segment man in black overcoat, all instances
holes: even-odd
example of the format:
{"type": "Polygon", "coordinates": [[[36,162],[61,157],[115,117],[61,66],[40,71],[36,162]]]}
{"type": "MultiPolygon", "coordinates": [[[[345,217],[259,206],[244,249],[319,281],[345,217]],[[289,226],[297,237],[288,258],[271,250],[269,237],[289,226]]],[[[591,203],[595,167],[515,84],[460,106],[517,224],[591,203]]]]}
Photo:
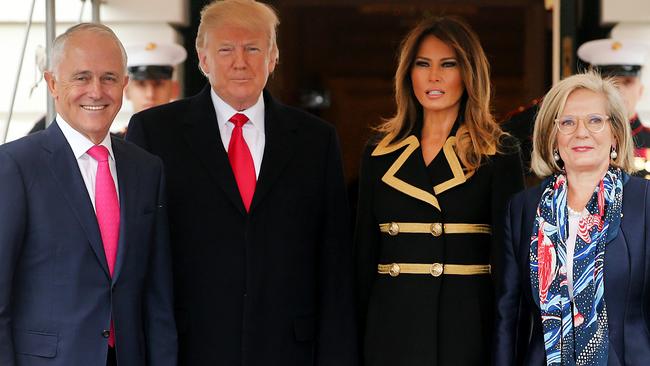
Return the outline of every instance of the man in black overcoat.
{"type": "Polygon", "coordinates": [[[127,138],[162,158],[167,175],[170,225],[173,253],[177,324],[179,335],[179,366],[219,365],[318,365],[347,366],[357,362],[348,211],[338,140],[333,126],[313,116],[275,101],[264,87],[278,60],[276,38],[277,16],[268,5],[248,0],[226,0],[211,3],[203,9],[196,44],[200,67],[210,83],[197,95],[135,114],[130,121],[127,138]]]}

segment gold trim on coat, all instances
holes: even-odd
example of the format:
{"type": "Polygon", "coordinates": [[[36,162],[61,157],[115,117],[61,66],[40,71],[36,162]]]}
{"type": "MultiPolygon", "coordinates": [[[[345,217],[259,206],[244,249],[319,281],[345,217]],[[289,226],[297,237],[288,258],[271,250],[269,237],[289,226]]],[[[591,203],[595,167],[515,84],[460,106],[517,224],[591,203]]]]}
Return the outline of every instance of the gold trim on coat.
{"type": "Polygon", "coordinates": [[[439,203],[435,195],[439,194],[461,184],[465,183],[474,173],[473,171],[465,174],[454,148],[456,141],[456,136],[449,136],[443,146],[442,151],[453,174],[452,178],[433,187],[434,194],[410,184],[396,177],[395,175],[405,162],[420,145],[418,138],[414,135],[409,136],[403,140],[395,144],[391,144],[392,135],[387,135],[377,146],[373,151],[371,155],[376,156],[384,155],[395,151],[405,146],[407,147],[398,157],[382,177],[382,181],[401,192],[420,200],[430,204],[441,211],[439,203]]]}
{"type": "Polygon", "coordinates": [[[456,137],[454,136],[449,136],[445,142],[442,149],[445,157],[450,167],[454,177],[433,187],[434,193],[437,195],[449,189],[466,182],[467,178],[464,173],[460,162],[455,152],[454,148],[456,137]]]}
{"type": "Polygon", "coordinates": [[[487,224],[450,223],[420,223],[398,222],[391,222],[379,224],[380,232],[387,233],[392,236],[402,233],[424,233],[431,234],[434,236],[439,236],[443,233],[448,234],[492,234],[491,226],[487,224]]]}
{"type": "Polygon", "coordinates": [[[436,197],[432,194],[395,177],[396,173],[410,156],[420,145],[419,141],[416,136],[412,135],[408,137],[396,144],[389,145],[393,135],[388,135],[380,142],[374,150],[371,155],[376,156],[387,154],[395,151],[405,146],[408,146],[393,163],[382,177],[382,181],[401,192],[432,205],[440,211],[440,206],[436,197]]]}
{"type": "Polygon", "coordinates": [[[438,277],[443,274],[448,275],[474,275],[491,274],[491,265],[470,265],[452,264],[434,263],[430,264],[412,263],[393,263],[389,264],[378,264],[378,274],[387,274],[394,278],[402,274],[426,274],[438,277]]]}

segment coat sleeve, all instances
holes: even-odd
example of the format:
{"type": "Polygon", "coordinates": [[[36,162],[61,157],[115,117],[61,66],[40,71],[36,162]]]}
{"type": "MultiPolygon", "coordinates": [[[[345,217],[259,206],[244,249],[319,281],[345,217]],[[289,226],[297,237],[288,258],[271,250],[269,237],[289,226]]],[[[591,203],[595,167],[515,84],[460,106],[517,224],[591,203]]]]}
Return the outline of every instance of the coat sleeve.
{"type": "Polygon", "coordinates": [[[18,259],[23,243],[25,234],[27,209],[26,202],[26,188],[18,166],[8,153],[0,150],[0,273],[0,365],[11,366],[15,365],[12,325],[12,311],[11,306],[14,276],[18,259]]]}
{"type": "Polygon", "coordinates": [[[147,365],[152,366],[164,365],[169,366],[176,366],[177,358],[177,336],[174,318],[171,254],[165,196],[165,182],[161,161],[159,167],[159,181],[157,207],[155,213],[155,226],[152,236],[151,250],[147,275],[146,292],[144,311],[146,338],[147,365]]]}
{"type": "Polygon", "coordinates": [[[328,150],[325,165],[326,193],[324,206],[322,240],[319,250],[318,270],[319,289],[318,343],[316,348],[317,366],[351,366],[356,364],[357,357],[356,350],[356,333],[354,315],[353,277],[352,266],[352,252],[350,234],[349,208],[348,204],[339,145],[335,130],[331,128],[329,137],[328,150]]]}
{"type": "Polygon", "coordinates": [[[507,208],[503,227],[502,252],[502,268],[497,282],[495,320],[495,330],[492,365],[506,366],[515,365],[515,359],[517,339],[516,338],[521,297],[521,278],[515,248],[519,244],[517,235],[513,235],[513,229],[518,222],[513,222],[514,214],[511,202],[507,208]]]}
{"type": "Polygon", "coordinates": [[[374,147],[369,145],[363,155],[360,169],[358,203],[354,237],[356,280],[355,290],[357,297],[357,310],[359,342],[363,346],[363,335],[365,330],[366,318],[370,294],[377,272],[378,257],[379,233],[378,225],[373,213],[374,191],[375,182],[371,169],[371,152],[374,147]]]}

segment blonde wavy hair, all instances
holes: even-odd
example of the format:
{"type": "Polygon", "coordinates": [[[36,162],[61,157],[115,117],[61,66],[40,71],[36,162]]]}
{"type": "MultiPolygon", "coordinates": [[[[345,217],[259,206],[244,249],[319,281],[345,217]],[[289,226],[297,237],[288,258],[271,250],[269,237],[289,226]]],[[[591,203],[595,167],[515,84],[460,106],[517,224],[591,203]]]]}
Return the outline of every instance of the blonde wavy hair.
{"type": "Polygon", "coordinates": [[[477,36],[465,22],[453,16],[445,16],[425,19],[411,30],[401,44],[398,65],[395,77],[395,98],[397,111],[395,115],[376,128],[381,134],[392,136],[391,144],[397,143],[412,134],[417,127],[418,120],[422,118],[423,110],[413,91],[411,73],[416,55],[422,42],[426,37],[435,36],[454,50],[459,63],[464,87],[464,108],[461,112],[465,119],[456,132],[456,153],[466,169],[471,172],[479,167],[486,156],[500,150],[500,138],[505,134],[495,120],[490,110],[491,90],[489,64],[477,36]]]}

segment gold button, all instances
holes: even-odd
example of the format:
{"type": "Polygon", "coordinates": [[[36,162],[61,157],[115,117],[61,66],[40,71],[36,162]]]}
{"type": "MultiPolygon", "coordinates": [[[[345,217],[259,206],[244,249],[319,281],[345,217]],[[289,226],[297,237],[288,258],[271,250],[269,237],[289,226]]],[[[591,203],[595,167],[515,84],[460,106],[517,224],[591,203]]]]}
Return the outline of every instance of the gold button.
{"type": "Polygon", "coordinates": [[[443,227],[441,223],[432,223],[430,227],[431,234],[436,237],[441,235],[443,231],[443,227]]]}
{"type": "Polygon", "coordinates": [[[396,236],[399,232],[399,226],[397,223],[393,222],[391,222],[389,226],[388,231],[389,235],[394,236],[396,236]]]}
{"type": "Polygon", "coordinates": [[[432,276],[437,277],[439,277],[443,272],[443,265],[440,263],[433,263],[430,271],[432,276]]]}
{"type": "Polygon", "coordinates": [[[400,268],[399,264],[395,263],[393,263],[390,268],[389,273],[389,275],[393,277],[397,277],[400,273],[400,268]]]}

